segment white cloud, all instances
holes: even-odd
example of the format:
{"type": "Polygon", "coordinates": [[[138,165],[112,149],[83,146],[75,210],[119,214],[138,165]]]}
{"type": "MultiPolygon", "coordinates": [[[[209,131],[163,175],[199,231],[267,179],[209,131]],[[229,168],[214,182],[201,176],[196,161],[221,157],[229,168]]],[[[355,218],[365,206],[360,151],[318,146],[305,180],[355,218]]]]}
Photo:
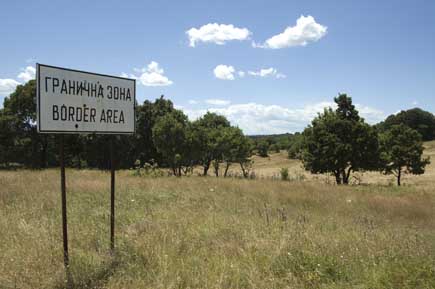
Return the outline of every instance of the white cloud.
{"type": "Polygon", "coordinates": [[[194,100],[189,100],[188,103],[193,105],[198,104],[198,101],[194,100]]]}
{"type": "Polygon", "coordinates": [[[33,79],[35,79],[36,71],[36,69],[32,66],[28,66],[24,69],[22,69],[22,71],[18,74],[17,78],[23,80],[21,81],[27,82],[33,79]]]}
{"type": "Polygon", "coordinates": [[[152,60],[146,67],[139,69],[133,69],[137,74],[132,74],[122,73],[121,76],[124,77],[128,77],[136,79],[144,86],[168,86],[174,83],[164,75],[164,70],[160,67],[158,63],[152,60]]]}
{"type": "Polygon", "coordinates": [[[233,66],[229,66],[221,64],[217,66],[216,66],[214,70],[214,74],[216,78],[224,80],[233,80],[235,79],[234,74],[235,70],[233,66]]]}
{"type": "Polygon", "coordinates": [[[231,102],[227,100],[217,99],[209,99],[205,100],[205,103],[212,105],[219,106],[225,106],[230,104],[231,102]]]}
{"type": "Polygon", "coordinates": [[[13,92],[15,90],[16,86],[20,84],[20,83],[13,79],[0,79],[0,96],[7,96],[13,92]]]}
{"type": "Polygon", "coordinates": [[[243,71],[239,71],[237,72],[239,77],[242,78],[245,76],[245,72],[243,71]]]}
{"type": "Polygon", "coordinates": [[[283,78],[287,77],[283,74],[278,72],[275,68],[271,67],[272,68],[262,69],[258,70],[260,71],[248,71],[248,74],[254,76],[262,77],[266,77],[273,76],[277,78],[283,78]]]}
{"type": "Polygon", "coordinates": [[[311,42],[315,42],[325,36],[327,32],[327,27],[317,23],[314,18],[310,15],[306,17],[302,15],[297,21],[295,26],[291,27],[287,27],[282,33],[275,35],[270,38],[266,40],[264,44],[259,44],[253,43],[254,47],[277,49],[290,47],[297,46],[304,46],[311,42]]]}
{"type": "MultiPolygon", "coordinates": [[[[313,104],[309,104],[301,108],[289,108],[277,105],[265,105],[256,103],[234,104],[219,108],[213,107],[205,109],[186,109],[184,110],[190,119],[196,119],[204,114],[208,111],[217,113],[223,115],[228,118],[233,125],[237,125],[243,130],[245,134],[269,134],[293,132],[302,131],[318,113],[323,112],[325,107],[334,107],[337,105],[332,102],[320,102],[313,104]]],[[[382,111],[357,104],[356,107],[360,111],[360,115],[366,119],[370,123],[375,123],[383,119],[385,115],[382,111]]]]}
{"type": "Polygon", "coordinates": [[[209,23],[200,27],[199,29],[196,28],[192,28],[186,31],[189,39],[189,45],[194,48],[197,42],[209,42],[221,45],[225,44],[225,42],[233,40],[245,40],[249,39],[251,32],[246,28],[238,28],[231,24],[228,25],[224,24],[213,23],[209,23]]]}

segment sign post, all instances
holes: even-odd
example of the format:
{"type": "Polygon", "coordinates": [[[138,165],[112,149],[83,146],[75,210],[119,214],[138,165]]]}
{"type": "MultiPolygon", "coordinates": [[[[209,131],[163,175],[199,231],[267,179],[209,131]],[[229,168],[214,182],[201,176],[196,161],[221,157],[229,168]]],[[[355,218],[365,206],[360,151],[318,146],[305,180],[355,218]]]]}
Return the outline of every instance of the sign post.
{"type": "MultiPolygon", "coordinates": [[[[135,119],[136,85],[135,80],[126,78],[57,67],[37,63],[37,125],[39,133],[59,134],[59,156],[60,164],[63,239],[64,265],[67,270],[69,265],[67,215],[65,173],[64,150],[64,134],[107,134],[118,135],[135,133],[135,119]]],[[[115,246],[115,169],[113,136],[110,136],[110,168],[111,172],[110,207],[110,248],[112,253],[115,246]]]]}

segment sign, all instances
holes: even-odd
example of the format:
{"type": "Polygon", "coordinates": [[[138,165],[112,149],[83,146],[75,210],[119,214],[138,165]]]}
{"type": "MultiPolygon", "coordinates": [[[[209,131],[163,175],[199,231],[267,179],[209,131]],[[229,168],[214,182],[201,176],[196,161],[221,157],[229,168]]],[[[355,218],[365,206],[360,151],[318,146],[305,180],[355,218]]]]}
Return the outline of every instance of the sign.
{"type": "Polygon", "coordinates": [[[93,73],[57,67],[40,64],[37,64],[37,125],[39,133],[86,133],[109,134],[131,134],[135,132],[135,80],[121,77],[93,73]]]}

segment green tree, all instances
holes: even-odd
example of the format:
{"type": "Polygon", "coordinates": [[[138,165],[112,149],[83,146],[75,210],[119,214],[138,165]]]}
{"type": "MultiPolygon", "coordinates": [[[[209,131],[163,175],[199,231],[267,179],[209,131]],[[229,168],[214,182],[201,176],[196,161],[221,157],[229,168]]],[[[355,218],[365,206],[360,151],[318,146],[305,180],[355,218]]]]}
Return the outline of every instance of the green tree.
{"type": "Polygon", "coordinates": [[[395,125],[380,135],[381,155],[382,164],[381,169],[385,174],[394,174],[397,179],[397,185],[401,186],[401,178],[403,173],[422,174],[425,172],[425,166],[430,163],[429,157],[425,158],[422,158],[423,151],[424,149],[421,135],[415,130],[410,128],[403,124],[395,125]]]}
{"type": "Polygon", "coordinates": [[[303,147],[302,158],[305,169],[313,173],[331,173],[335,176],[337,184],[348,184],[351,173],[356,171],[377,169],[379,165],[379,148],[376,130],[359,117],[358,112],[352,103],[352,99],[345,94],[341,94],[333,100],[337,103],[337,110],[325,109],[323,114],[319,114],[303,132],[303,147]]]}
{"type": "Polygon", "coordinates": [[[187,137],[187,124],[188,122],[187,117],[180,111],[176,110],[159,118],[153,128],[152,131],[153,140],[158,152],[162,154],[167,165],[171,167],[174,175],[181,176],[183,166],[186,162],[186,153],[188,148],[187,137]]]}
{"type": "Polygon", "coordinates": [[[400,112],[399,113],[388,116],[385,121],[381,122],[378,126],[381,131],[386,131],[394,125],[403,124],[417,131],[421,134],[423,141],[434,140],[435,138],[435,117],[432,113],[423,110],[419,108],[415,108],[400,112]]]}
{"type": "Polygon", "coordinates": [[[10,122],[8,126],[13,128],[15,132],[15,144],[14,154],[10,156],[12,161],[21,163],[33,168],[43,168],[47,166],[48,162],[48,158],[49,140],[54,138],[52,136],[39,134],[37,131],[36,120],[36,84],[35,80],[31,80],[23,85],[18,85],[12,94],[4,99],[4,113],[8,118],[10,122]]]}
{"type": "Polygon", "coordinates": [[[303,139],[303,135],[299,133],[297,133],[291,138],[291,142],[288,148],[288,158],[291,159],[300,159],[302,158],[302,154],[304,142],[303,139]]]}
{"type": "Polygon", "coordinates": [[[269,143],[268,144],[267,140],[261,140],[257,145],[257,152],[260,157],[268,157],[269,143]]]}
{"type": "Polygon", "coordinates": [[[219,175],[219,166],[223,159],[222,148],[224,136],[224,129],[231,127],[229,122],[225,117],[214,113],[208,112],[192,124],[194,144],[192,146],[197,154],[198,163],[202,165],[203,169],[203,175],[206,176],[213,161],[215,174],[219,175]]]}

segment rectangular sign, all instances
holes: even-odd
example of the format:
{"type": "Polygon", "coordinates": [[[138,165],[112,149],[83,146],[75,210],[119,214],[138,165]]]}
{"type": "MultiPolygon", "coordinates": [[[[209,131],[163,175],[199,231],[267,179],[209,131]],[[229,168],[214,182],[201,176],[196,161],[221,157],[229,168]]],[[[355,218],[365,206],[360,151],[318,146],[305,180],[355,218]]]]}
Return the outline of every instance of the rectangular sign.
{"type": "Polygon", "coordinates": [[[37,120],[38,132],[43,133],[86,133],[109,134],[131,134],[135,132],[135,80],[131,79],[50,66],[37,63],[37,120]]]}

